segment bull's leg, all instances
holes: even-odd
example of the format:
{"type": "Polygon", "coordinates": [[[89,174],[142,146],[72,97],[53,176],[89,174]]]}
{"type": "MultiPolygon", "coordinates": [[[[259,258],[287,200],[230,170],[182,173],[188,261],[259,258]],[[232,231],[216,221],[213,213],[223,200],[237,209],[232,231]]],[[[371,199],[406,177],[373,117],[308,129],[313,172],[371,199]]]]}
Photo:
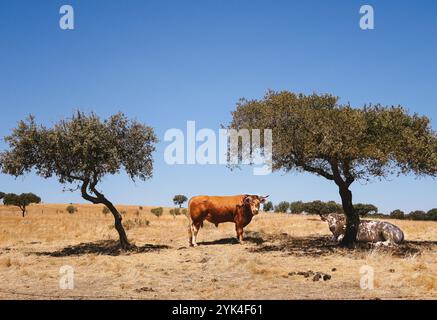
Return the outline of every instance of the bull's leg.
{"type": "Polygon", "coordinates": [[[243,227],[242,227],[238,225],[236,225],[236,228],[237,238],[241,244],[244,243],[243,233],[244,231],[243,232],[243,227]]]}
{"type": "Polygon", "coordinates": [[[194,221],[191,225],[191,235],[192,235],[190,243],[191,246],[198,246],[197,242],[196,241],[197,235],[199,230],[201,226],[201,223],[194,223],[194,221]]]}

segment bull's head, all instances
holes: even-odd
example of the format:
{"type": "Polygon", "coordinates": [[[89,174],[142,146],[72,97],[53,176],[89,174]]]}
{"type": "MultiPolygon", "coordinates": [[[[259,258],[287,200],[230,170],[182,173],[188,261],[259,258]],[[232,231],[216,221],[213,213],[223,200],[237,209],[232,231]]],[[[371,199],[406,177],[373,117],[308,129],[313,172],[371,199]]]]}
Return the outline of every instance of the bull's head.
{"type": "Polygon", "coordinates": [[[243,203],[250,211],[253,215],[255,215],[259,213],[259,208],[261,203],[264,203],[269,196],[248,195],[245,195],[243,199],[243,203]]]}
{"type": "Polygon", "coordinates": [[[320,214],[321,220],[327,222],[330,230],[332,233],[335,240],[338,240],[341,235],[344,235],[345,231],[345,225],[346,227],[345,219],[344,215],[340,214],[320,214]]]}

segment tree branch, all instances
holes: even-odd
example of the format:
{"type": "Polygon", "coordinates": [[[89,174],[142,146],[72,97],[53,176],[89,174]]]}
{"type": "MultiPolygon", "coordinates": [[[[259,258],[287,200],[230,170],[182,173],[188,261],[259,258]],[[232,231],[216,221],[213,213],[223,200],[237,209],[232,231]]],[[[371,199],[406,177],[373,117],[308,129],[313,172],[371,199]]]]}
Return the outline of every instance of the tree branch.
{"type": "Polygon", "coordinates": [[[94,204],[98,204],[103,202],[98,198],[90,195],[89,195],[87,191],[89,183],[89,179],[85,179],[81,187],[81,193],[83,198],[88,201],[92,202],[94,204]]]}
{"type": "Polygon", "coordinates": [[[103,200],[104,198],[105,200],[105,196],[96,189],[96,186],[98,182],[98,178],[96,173],[94,173],[91,184],[90,185],[90,189],[97,197],[98,198],[103,200]]]}
{"type": "Polygon", "coordinates": [[[338,162],[336,159],[330,161],[331,166],[333,174],[334,180],[338,186],[342,187],[343,188],[348,187],[348,186],[342,177],[339,169],[338,162]]]}
{"type": "Polygon", "coordinates": [[[310,172],[315,173],[326,178],[326,179],[333,180],[334,180],[334,176],[331,174],[327,172],[320,168],[312,167],[308,165],[303,164],[301,165],[304,170],[310,172]]]}
{"type": "Polygon", "coordinates": [[[345,182],[348,187],[353,183],[355,179],[351,173],[350,165],[350,161],[348,160],[344,161],[343,162],[343,175],[344,175],[346,179],[345,182]]]}

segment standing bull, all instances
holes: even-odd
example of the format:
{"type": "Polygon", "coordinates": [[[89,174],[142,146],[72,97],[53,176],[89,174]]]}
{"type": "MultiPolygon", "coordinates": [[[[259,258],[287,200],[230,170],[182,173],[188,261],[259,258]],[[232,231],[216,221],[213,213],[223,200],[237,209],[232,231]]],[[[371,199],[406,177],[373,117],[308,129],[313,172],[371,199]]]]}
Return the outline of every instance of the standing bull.
{"type": "MultiPolygon", "coordinates": [[[[404,241],[404,234],[400,228],[388,222],[383,221],[361,220],[358,228],[357,239],[358,242],[369,242],[376,243],[376,245],[381,245],[398,244],[404,241]]],[[[346,226],[346,220],[344,214],[321,214],[321,220],[327,222],[330,230],[332,232],[334,240],[339,241],[344,237],[346,226]]]]}
{"type": "Polygon", "coordinates": [[[190,199],[188,206],[189,208],[189,217],[190,221],[189,226],[189,242],[191,246],[197,246],[196,239],[198,232],[203,225],[204,219],[218,226],[218,224],[226,222],[235,222],[238,241],[243,242],[243,228],[250,223],[254,215],[258,214],[260,204],[265,202],[267,196],[249,195],[245,195],[225,196],[196,196],[190,199]]]}

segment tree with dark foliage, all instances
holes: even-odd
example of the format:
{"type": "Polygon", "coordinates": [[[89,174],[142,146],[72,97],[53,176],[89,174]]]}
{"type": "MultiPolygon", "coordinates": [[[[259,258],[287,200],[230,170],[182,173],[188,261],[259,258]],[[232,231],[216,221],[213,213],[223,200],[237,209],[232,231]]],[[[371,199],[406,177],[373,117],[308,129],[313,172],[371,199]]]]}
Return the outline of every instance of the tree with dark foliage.
{"type": "Polygon", "coordinates": [[[270,201],[266,202],[263,205],[263,211],[266,212],[272,211],[274,207],[273,208],[273,203],[270,201]]]}
{"type": "Polygon", "coordinates": [[[103,204],[110,210],[114,217],[116,229],[119,235],[121,249],[127,249],[131,247],[122,224],[122,217],[116,208],[102,192],[98,190],[98,185],[106,175],[114,175],[124,170],[131,179],[147,180],[152,177],[153,165],[152,155],[157,139],[152,128],[135,121],[130,121],[121,113],[116,114],[103,121],[97,115],[93,114],[88,115],[78,111],[72,118],[60,121],[51,128],[36,124],[35,119],[31,116],[24,121],[19,122],[18,126],[5,140],[9,145],[9,150],[0,154],[0,165],[3,173],[10,174],[17,177],[34,170],[39,175],[44,178],[56,176],[61,184],[72,184],[76,185],[84,199],[94,204],[103,204]]]}
{"type": "Polygon", "coordinates": [[[397,210],[393,210],[390,214],[390,217],[394,219],[403,219],[405,218],[405,214],[404,211],[403,211],[399,209],[395,209],[397,210]]]}
{"type": "Polygon", "coordinates": [[[429,118],[415,114],[411,115],[403,107],[367,106],[360,108],[339,104],[339,99],[331,95],[311,95],[297,94],[287,91],[279,92],[269,91],[261,100],[241,99],[237,104],[229,128],[238,130],[242,129],[257,130],[271,129],[273,141],[272,161],[273,170],[281,170],[287,172],[294,170],[310,172],[332,181],[337,185],[346,217],[346,231],[340,245],[351,246],[355,243],[360,217],[354,208],[350,187],[355,180],[368,181],[374,178],[384,178],[396,174],[437,175],[437,135],[432,129],[429,118]]]}
{"type": "Polygon", "coordinates": [[[183,203],[184,203],[189,199],[184,195],[175,195],[173,199],[173,203],[176,205],[179,205],[179,208],[181,208],[183,203]]]}
{"type": "Polygon", "coordinates": [[[365,216],[369,214],[376,214],[378,213],[378,209],[375,205],[369,204],[363,204],[359,203],[354,205],[354,208],[356,212],[359,216],[365,216]]]}
{"type": "Polygon", "coordinates": [[[274,207],[274,211],[277,213],[286,213],[288,210],[290,206],[289,202],[285,201],[281,201],[274,207]]]}
{"type": "Polygon", "coordinates": [[[32,193],[23,193],[19,195],[13,193],[9,193],[4,195],[3,200],[4,205],[9,206],[15,206],[19,207],[22,213],[22,216],[24,219],[27,207],[28,206],[33,203],[37,203],[36,204],[41,202],[41,198],[32,193]]]}

